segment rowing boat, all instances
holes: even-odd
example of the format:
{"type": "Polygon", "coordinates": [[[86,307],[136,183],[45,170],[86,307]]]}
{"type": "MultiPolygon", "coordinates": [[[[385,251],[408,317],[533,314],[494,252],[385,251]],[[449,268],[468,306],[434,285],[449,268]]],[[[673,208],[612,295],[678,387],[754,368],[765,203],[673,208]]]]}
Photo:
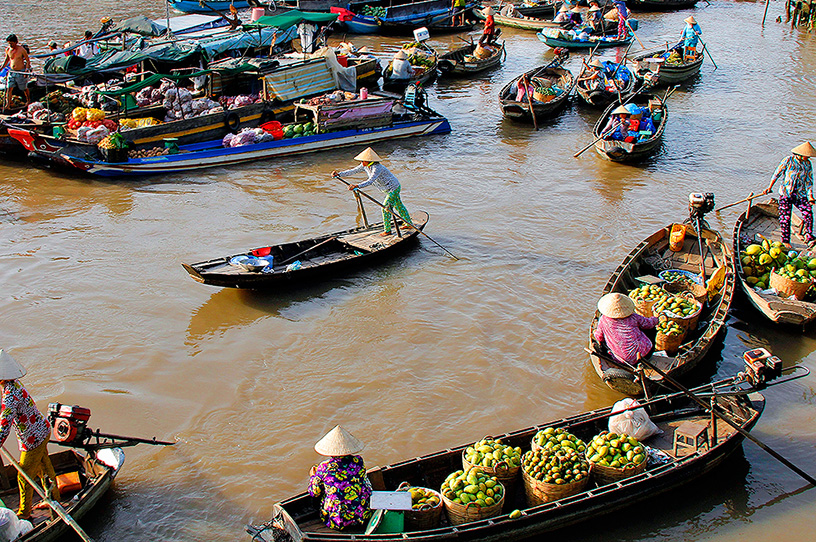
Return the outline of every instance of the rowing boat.
{"type": "MultiPolygon", "coordinates": [[[[697,328],[691,330],[675,356],[653,354],[649,361],[675,379],[680,378],[699,366],[712,346],[719,333],[726,327],[725,323],[734,293],[734,267],[729,247],[718,233],[703,223],[702,238],[705,254],[704,266],[708,276],[712,276],[719,267],[724,269],[724,279],[716,294],[712,296],[704,303],[697,328]]],[[[670,224],[651,235],[635,247],[614,272],[603,290],[602,295],[613,292],[627,294],[650,276],[654,277],[663,270],[674,269],[698,274],[700,270],[700,245],[697,233],[689,225],[681,251],[674,252],[669,249],[670,224]]],[[[642,395],[645,387],[647,395],[664,385],[660,375],[648,369],[640,377],[627,370],[628,365],[616,362],[604,348],[596,343],[593,336],[601,314],[597,310],[590,326],[590,357],[592,365],[600,378],[612,389],[628,395],[642,395]]]]}
{"type": "MultiPolygon", "coordinates": [[[[766,317],[773,322],[803,327],[816,319],[816,303],[780,297],[776,295],[758,292],[746,282],[746,276],[739,256],[748,244],[754,243],[758,235],[770,241],[781,241],[781,233],[778,217],[778,202],[772,199],[769,203],[749,204],[748,209],[737,218],[733,234],[733,246],[734,264],[743,290],[751,303],[766,317]]],[[[802,220],[793,212],[791,218],[791,244],[793,249],[801,253],[809,249],[801,232],[802,220]]]]}
{"type": "MultiPolygon", "coordinates": [[[[57,475],[72,473],[79,473],[80,489],[74,492],[64,492],[60,503],[74,520],[80,520],[88,514],[107,492],[124,463],[124,452],[118,448],[105,448],[101,449],[90,449],[85,452],[73,449],[48,454],[57,475]]],[[[32,518],[33,530],[15,540],[19,542],[50,542],[62,539],[72,531],[70,526],[47,509],[32,509],[32,518]]],[[[12,464],[0,467],[0,497],[6,508],[17,509],[19,502],[19,493],[17,485],[17,472],[12,464]]]]}
{"type": "MultiPolygon", "coordinates": [[[[369,266],[386,257],[391,257],[409,248],[419,235],[419,230],[406,226],[400,221],[399,235],[381,236],[383,229],[382,222],[304,240],[257,248],[246,252],[190,264],[181,264],[195,281],[214,286],[253,289],[290,288],[292,284],[335,278],[354,270],[369,266]],[[293,265],[296,260],[300,265],[293,265]]],[[[416,228],[423,229],[429,218],[428,214],[420,211],[411,216],[416,228]]]]}
{"type": "Polygon", "coordinates": [[[439,58],[438,67],[439,71],[444,75],[453,76],[458,75],[460,76],[478,73],[499,66],[506,56],[505,43],[504,42],[493,47],[492,54],[486,58],[477,58],[473,54],[477,47],[475,43],[470,43],[452,51],[445,53],[439,58]]]}
{"type": "Polygon", "coordinates": [[[627,46],[634,38],[630,32],[624,39],[619,39],[615,36],[594,36],[590,35],[587,39],[574,39],[562,30],[549,28],[541,31],[536,34],[539,40],[550,47],[555,48],[562,47],[568,49],[584,49],[605,48],[621,46],[627,46]]]}
{"type": "Polygon", "coordinates": [[[536,120],[550,118],[558,114],[566,107],[569,97],[575,86],[575,79],[570,71],[561,67],[554,67],[550,64],[545,66],[538,67],[516,77],[503,87],[499,94],[499,98],[503,113],[506,117],[516,120],[532,121],[534,114],[536,120]],[[518,84],[523,78],[535,85],[540,82],[558,89],[558,94],[554,96],[541,96],[546,102],[535,99],[529,100],[525,98],[521,101],[516,101],[518,84]]]}
{"type": "Polygon", "coordinates": [[[663,135],[669,116],[666,104],[657,95],[647,94],[640,94],[629,103],[635,105],[642,109],[648,110],[650,101],[656,101],[662,104],[659,108],[652,112],[652,119],[655,125],[655,131],[647,139],[630,142],[619,140],[601,138],[604,129],[618,104],[614,103],[607,107],[594,126],[593,134],[596,139],[595,148],[599,155],[608,160],[618,162],[633,162],[645,160],[658,152],[662,144],[663,135]],[[660,118],[656,118],[658,111],[662,112],[660,118]]]}
{"type": "Polygon", "coordinates": [[[437,70],[439,59],[438,53],[433,49],[422,43],[421,46],[408,55],[415,61],[411,63],[411,69],[412,73],[410,77],[404,79],[392,77],[393,73],[392,67],[393,63],[393,58],[383,70],[383,78],[382,89],[392,91],[403,91],[409,84],[417,82],[423,87],[433,82],[437,75],[437,70]]]}
{"type": "Polygon", "coordinates": [[[654,85],[671,86],[686,81],[699,73],[704,60],[702,54],[698,55],[693,61],[667,64],[666,59],[667,53],[679,47],[682,59],[682,46],[667,47],[661,48],[635,54],[631,59],[635,67],[635,73],[641,76],[651,72],[657,78],[652,80],[654,85]]]}
{"type": "MultiPolygon", "coordinates": [[[[428,542],[447,540],[492,542],[526,539],[582,522],[598,521],[602,515],[642,502],[662,500],[671,509],[671,500],[664,493],[709,474],[741,446],[744,436],[720,419],[716,419],[679,393],[651,398],[649,415],[662,432],[643,441],[652,450],[645,471],[619,481],[601,485],[591,482],[583,492],[535,506],[528,506],[521,481],[507,491],[504,512],[494,517],[453,525],[443,516],[440,524],[410,532],[367,532],[362,529],[330,530],[319,519],[318,501],[304,492],[274,505],[272,520],[260,526],[250,526],[247,530],[254,540],[270,542],[285,538],[287,532],[294,542],[319,541],[397,541],[414,540],[428,542]],[[709,424],[709,442],[699,446],[673,446],[673,437],[678,429],[709,424]],[[516,508],[521,515],[510,514],[516,508]]],[[[380,468],[369,469],[368,476],[374,489],[394,491],[403,483],[438,490],[447,475],[463,467],[463,453],[468,445],[460,445],[380,468]]],[[[562,428],[586,441],[607,428],[611,409],[609,407],[494,436],[507,445],[529,450],[533,436],[544,427],[562,428]]],[[[765,406],[765,397],[749,388],[742,394],[715,395],[713,401],[744,430],[750,430],[757,422],[765,406]]],[[[707,399],[713,384],[693,390],[707,399]]],[[[734,383],[733,378],[715,383],[720,391],[734,383]]]]}
{"type": "Polygon", "coordinates": [[[633,11],[672,11],[692,8],[697,4],[699,0],[631,0],[626,6],[633,11]]]}
{"type": "Polygon", "coordinates": [[[589,66],[585,63],[577,79],[576,92],[584,102],[591,106],[602,107],[614,102],[620,103],[631,95],[635,90],[637,84],[634,75],[625,65],[621,65],[608,61],[602,61],[604,65],[603,71],[608,76],[604,79],[586,80],[581,79],[590,70],[589,66]],[[609,80],[609,85],[603,85],[605,79],[609,80]],[[614,78],[608,77],[614,74],[614,78]]]}
{"type": "MultiPolygon", "coordinates": [[[[569,23],[558,23],[551,20],[539,18],[538,16],[531,13],[526,13],[522,11],[522,16],[503,15],[498,13],[494,14],[494,21],[496,25],[519,29],[539,32],[545,29],[564,30],[569,26],[569,23]]],[[[617,21],[604,21],[604,27],[603,32],[608,33],[616,32],[617,28],[617,21]]],[[[473,12],[478,18],[485,19],[484,15],[481,11],[477,10],[473,12]]]]}

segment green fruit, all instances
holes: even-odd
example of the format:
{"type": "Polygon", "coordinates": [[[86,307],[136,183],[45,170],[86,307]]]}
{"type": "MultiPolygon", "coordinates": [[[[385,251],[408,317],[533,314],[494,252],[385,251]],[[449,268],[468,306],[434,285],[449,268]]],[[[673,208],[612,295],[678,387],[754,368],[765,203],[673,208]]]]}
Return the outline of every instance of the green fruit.
{"type": "Polygon", "coordinates": [[[754,255],[759,254],[762,250],[763,247],[759,245],[755,244],[750,244],[745,250],[746,254],[753,256],[754,255]]]}
{"type": "Polygon", "coordinates": [[[521,511],[517,509],[515,509],[510,513],[508,517],[511,519],[517,519],[521,517],[522,515],[521,511]]]}

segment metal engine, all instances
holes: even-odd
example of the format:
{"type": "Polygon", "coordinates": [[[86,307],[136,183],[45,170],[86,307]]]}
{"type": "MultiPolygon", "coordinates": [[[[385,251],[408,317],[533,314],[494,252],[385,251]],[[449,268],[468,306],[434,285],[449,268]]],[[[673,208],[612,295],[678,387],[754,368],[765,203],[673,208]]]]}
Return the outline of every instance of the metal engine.
{"type": "Polygon", "coordinates": [[[689,217],[692,221],[703,220],[704,215],[712,211],[715,206],[715,198],[713,193],[689,193],[689,217]]]}
{"type": "Polygon", "coordinates": [[[91,413],[90,409],[76,405],[65,405],[58,403],[50,403],[48,407],[48,419],[52,426],[52,439],[57,442],[67,445],[80,445],[87,439],[91,432],[87,427],[87,423],[90,417],[91,413]]]}
{"type": "Polygon", "coordinates": [[[773,355],[767,350],[763,348],[758,348],[743,353],[745,368],[743,372],[739,373],[740,377],[753,386],[758,389],[766,388],[767,383],[782,376],[782,363],[781,359],[773,355]]]}

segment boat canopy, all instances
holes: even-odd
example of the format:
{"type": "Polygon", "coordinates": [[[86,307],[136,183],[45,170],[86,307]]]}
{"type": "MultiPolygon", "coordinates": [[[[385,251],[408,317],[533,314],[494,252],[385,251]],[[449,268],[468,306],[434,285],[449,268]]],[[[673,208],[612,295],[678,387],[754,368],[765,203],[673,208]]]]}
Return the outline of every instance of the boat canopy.
{"type": "Polygon", "coordinates": [[[335,21],[338,17],[337,13],[304,12],[297,10],[291,10],[280,15],[264,16],[253,22],[243,24],[245,28],[262,27],[274,27],[283,30],[289,29],[303,21],[326,25],[335,21]]]}

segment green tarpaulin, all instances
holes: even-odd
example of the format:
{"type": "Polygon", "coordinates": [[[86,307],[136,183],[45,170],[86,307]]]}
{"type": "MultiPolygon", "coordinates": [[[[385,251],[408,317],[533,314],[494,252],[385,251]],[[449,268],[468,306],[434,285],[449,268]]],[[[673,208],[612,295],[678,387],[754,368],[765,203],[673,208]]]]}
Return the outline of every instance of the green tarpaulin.
{"type": "Polygon", "coordinates": [[[270,16],[264,16],[253,22],[244,24],[244,28],[259,27],[274,27],[281,30],[285,30],[300,23],[302,21],[306,21],[318,24],[325,25],[335,21],[339,14],[329,13],[303,12],[297,10],[292,10],[282,14],[270,16]]]}
{"type": "Polygon", "coordinates": [[[212,70],[205,70],[181,75],[170,75],[154,74],[139,82],[124,88],[116,90],[102,91],[97,91],[97,94],[109,96],[118,96],[134,92],[137,92],[143,88],[159,83],[161,80],[166,79],[177,81],[184,79],[205,75],[212,72],[212,70]]]}

